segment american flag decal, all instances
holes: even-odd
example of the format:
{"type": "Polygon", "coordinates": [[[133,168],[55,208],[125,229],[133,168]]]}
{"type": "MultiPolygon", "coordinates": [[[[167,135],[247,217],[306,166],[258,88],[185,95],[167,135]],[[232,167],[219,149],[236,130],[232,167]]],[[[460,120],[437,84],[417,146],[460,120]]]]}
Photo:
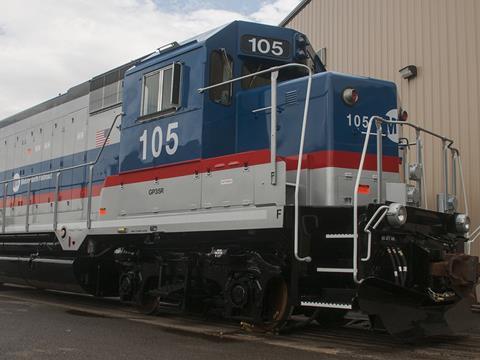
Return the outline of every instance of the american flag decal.
{"type": "MultiPolygon", "coordinates": [[[[96,131],[95,142],[95,147],[102,147],[108,134],[108,129],[102,129],[96,131]]],[[[106,143],[106,145],[109,145],[110,143],[110,138],[109,138],[106,143]]]]}

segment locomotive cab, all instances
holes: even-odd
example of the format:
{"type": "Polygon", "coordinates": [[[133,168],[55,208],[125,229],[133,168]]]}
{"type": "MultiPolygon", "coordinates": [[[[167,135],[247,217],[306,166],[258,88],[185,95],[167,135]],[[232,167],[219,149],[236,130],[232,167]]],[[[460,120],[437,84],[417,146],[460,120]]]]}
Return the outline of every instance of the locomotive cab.
{"type": "MultiPolygon", "coordinates": [[[[258,187],[264,180],[238,176],[242,165],[265,163],[268,145],[264,147],[265,131],[254,133],[259,125],[265,130],[269,120],[268,109],[261,114],[256,124],[251,124],[243,115],[244,111],[258,112],[258,108],[267,106],[269,86],[264,75],[247,78],[242,81],[216,87],[201,95],[197,89],[249,74],[255,71],[293,62],[308,64],[314,72],[324,71],[323,67],[304,36],[292,30],[241,22],[236,22],[192,40],[162,49],[148,57],[127,72],[124,81],[123,117],[121,130],[119,156],[119,176],[107,177],[100,207],[106,210],[102,220],[131,215],[242,205],[268,203],[283,205],[285,196],[280,187],[258,187]],[[232,176],[240,178],[223,186],[224,192],[216,186],[216,170],[233,171],[232,176]],[[163,186],[155,186],[155,181],[151,181],[150,186],[140,181],[166,178],[163,186]],[[256,142],[253,146],[246,144],[244,131],[251,126],[252,131],[247,137],[256,142]],[[121,191],[113,189],[120,184],[133,189],[138,184],[139,191],[121,191]],[[168,187],[169,174],[179,174],[172,185],[168,187]],[[246,103],[252,93],[256,93],[253,107],[246,103]],[[267,191],[273,193],[262,200],[262,195],[257,193],[267,191]],[[211,178],[215,178],[210,186],[203,184],[211,178]],[[209,178],[203,179],[204,172],[211,174],[209,178]],[[143,191],[144,186],[149,186],[148,191],[143,191]]],[[[288,69],[279,74],[279,83],[295,78],[304,77],[306,70],[288,69]]]]}

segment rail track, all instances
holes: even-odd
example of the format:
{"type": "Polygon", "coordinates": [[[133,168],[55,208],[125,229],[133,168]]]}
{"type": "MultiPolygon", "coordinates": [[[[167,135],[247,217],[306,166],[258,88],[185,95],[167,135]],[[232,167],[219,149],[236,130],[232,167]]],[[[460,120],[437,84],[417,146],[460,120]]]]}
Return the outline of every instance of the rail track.
{"type": "Polygon", "coordinates": [[[286,335],[280,335],[242,330],[238,324],[219,320],[165,314],[153,317],[141,315],[135,309],[121,304],[115,299],[102,299],[73,294],[37,290],[29,288],[17,287],[3,287],[0,291],[0,301],[20,301],[63,308],[67,312],[76,316],[89,316],[118,318],[143,323],[160,327],[165,331],[183,333],[187,336],[195,336],[207,338],[216,341],[235,341],[258,342],[270,345],[311,352],[332,359],[345,359],[354,357],[356,359],[436,359],[480,359],[480,305],[473,305],[472,310],[472,316],[477,316],[479,320],[479,327],[466,334],[456,336],[429,338],[415,344],[404,344],[387,334],[383,333],[346,327],[325,327],[314,323],[286,335]]]}

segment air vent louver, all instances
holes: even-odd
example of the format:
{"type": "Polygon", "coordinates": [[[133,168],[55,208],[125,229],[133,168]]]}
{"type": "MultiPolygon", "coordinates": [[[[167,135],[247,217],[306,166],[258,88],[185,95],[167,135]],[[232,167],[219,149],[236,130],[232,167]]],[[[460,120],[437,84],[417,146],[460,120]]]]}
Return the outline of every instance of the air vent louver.
{"type": "Polygon", "coordinates": [[[285,101],[287,105],[289,104],[293,104],[297,103],[297,91],[295,90],[291,91],[289,91],[285,93],[285,101]]]}

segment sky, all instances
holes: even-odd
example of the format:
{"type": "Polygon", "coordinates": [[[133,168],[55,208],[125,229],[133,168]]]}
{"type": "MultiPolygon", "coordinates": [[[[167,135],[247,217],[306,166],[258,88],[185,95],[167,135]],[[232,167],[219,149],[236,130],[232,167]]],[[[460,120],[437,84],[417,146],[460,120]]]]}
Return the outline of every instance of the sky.
{"type": "Polygon", "coordinates": [[[122,64],[149,53],[162,46],[173,41],[181,41],[234,20],[246,20],[277,25],[301,0],[25,0],[5,1],[0,2],[0,120],[65,92],[71,87],[122,64]]]}

